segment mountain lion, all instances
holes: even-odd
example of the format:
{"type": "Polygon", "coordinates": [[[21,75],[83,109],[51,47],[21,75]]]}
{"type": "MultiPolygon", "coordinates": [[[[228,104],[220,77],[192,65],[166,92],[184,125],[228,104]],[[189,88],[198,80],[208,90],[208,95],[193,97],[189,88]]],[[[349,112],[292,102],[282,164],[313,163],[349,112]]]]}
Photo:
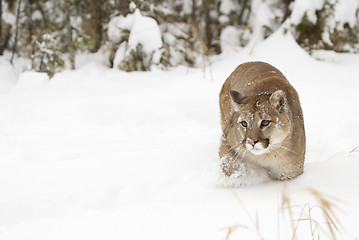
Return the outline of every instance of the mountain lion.
{"type": "Polygon", "coordinates": [[[303,116],[297,92],[278,69],[264,62],[250,62],[239,65],[226,80],[221,90],[220,95],[221,124],[223,132],[219,154],[221,161],[221,169],[228,178],[235,177],[240,178],[252,173],[261,176],[265,175],[275,180],[284,180],[294,178],[303,173],[303,168],[306,144],[303,116]]]}

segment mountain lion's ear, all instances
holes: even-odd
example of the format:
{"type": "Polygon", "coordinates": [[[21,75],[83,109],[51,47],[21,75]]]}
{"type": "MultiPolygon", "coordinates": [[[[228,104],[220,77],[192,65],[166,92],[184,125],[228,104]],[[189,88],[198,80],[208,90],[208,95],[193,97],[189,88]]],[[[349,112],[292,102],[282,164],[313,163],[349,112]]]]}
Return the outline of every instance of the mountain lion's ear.
{"type": "Polygon", "coordinates": [[[239,92],[232,90],[231,89],[230,93],[232,100],[234,103],[241,104],[242,102],[246,97],[242,96],[239,92]]]}
{"type": "Polygon", "coordinates": [[[238,105],[241,104],[246,97],[242,96],[239,92],[232,90],[231,89],[230,94],[231,98],[234,106],[237,111],[238,111],[238,105]]]}
{"type": "Polygon", "coordinates": [[[287,101],[285,92],[281,90],[278,90],[273,93],[272,94],[269,100],[272,106],[276,108],[277,110],[282,111],[286,109],[286,105],[287,101]]]}

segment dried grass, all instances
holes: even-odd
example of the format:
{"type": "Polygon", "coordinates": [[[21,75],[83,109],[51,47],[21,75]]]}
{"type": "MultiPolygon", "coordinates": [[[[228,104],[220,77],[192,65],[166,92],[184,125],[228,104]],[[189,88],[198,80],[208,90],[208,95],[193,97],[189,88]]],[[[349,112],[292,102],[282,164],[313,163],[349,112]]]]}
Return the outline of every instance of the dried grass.
{"type": "Polygon", "coordinates": [[[225,230],[227,231],[226,238],[224,239],[229,240],[231,234],[237,230],[237,229],[242,228],[247,230],[251,230],[250,229],[248,226],[240,224],[235,224],[237,225],[233,225],[222,229],[220,230],[225,230]]]}
{"type": "Polygon", "coordinates": [[[294,217],[294,210],[298,208],[298,206],[293,205],[291,197],[285,182],[282,193],[282,210],[287,212],[291,223],[292,229],[293,234],[291,239],[297,239],[297,231],[300,223],[305,222],[309,222],[309,229],[312,239],[314,240],[316,235],[319,239],[322,233],[327,235],[331,239],[337,239],[337,236],[341,234],[340,230],[341,228],[341,224],[339,219],[336,214],[336,212],[339,208],[337,203],[341,202],[339,199],[329,196],[318,191],[312,188],[308,188],[304,189],[314,200],[312,203],[308,202],[303,205],[300,212],[299,216],[296,220],[294,217]],[[316,217],[313,216],[314,211],[320,214],[323,218],[324,222],[319,221],[316,217]],[[295,221],[296,223],[294,227],[295,221]]]}
{"type": "Polygon", "coordinates": [[[350,153],[356,152],[358,151],[355,151],[359,149],[359,146],[356,147],[349,152],[350,153]]]}
{"type": "MultiPolygon", "coordinates": [[[[302,231],[307,231],[311,236],[312,240],[317,239],[321,239],[324,234],[326,239],[337,239],[341,234],[342,225],[336,213],[339,209],[339,204],[343,202],[337,198],[324,194],[312,188],[305,188],[304,191],[307,195],[307,197],[313,200],[302,205],[296,204],[293,197],[288,188],[288,183],[284,181],[281,196],[281,201],[280,206],[278,206],[277,238],[280,239],[280,225],[281,221],[280,217],[281,213],[288,215],[287,222],[288,220],[291,227],[292,233],[291,239],[293,240],[298,238],[298,229],[301,224],[304,225],[302,231]],[[303,224],[307,222],[307,226],[303,224]]],[[[255,233],[259,239],[265,240],[261,232],[259,222],[258,211],[254,219],[248,209],[241,200],[235,190],[229,184],[227,180],[224,180],[245,213],[250,223],[249,225],[237,224],[221,229],[227,231],[225,240],[229,240],[234,231],[242,229],[255,233]]],[[[272,239],[274,236],[268,238],[272,239]]]]}
{"type": "Polygon", "coordinates": [[[241,200],[238,195],[234,189],[230,184],[227,179],[224,175],[222,175],[227,186],[231,191],[235,198],[237,200],[241,207],[244,211],[248,219],[250,220],[251,226],[249,226],[238,224],[227,227],[221,230],[227,230],[227,233],[226,240],[228,240],[231,234],[239,228],[243,228],[252,232],[256,233],[259,238],[259,239],[264,240],[264,238],[261,233],[260,228],[258,215],[257,211],[255,219],[253,218],[244,204],[241,200]]]}

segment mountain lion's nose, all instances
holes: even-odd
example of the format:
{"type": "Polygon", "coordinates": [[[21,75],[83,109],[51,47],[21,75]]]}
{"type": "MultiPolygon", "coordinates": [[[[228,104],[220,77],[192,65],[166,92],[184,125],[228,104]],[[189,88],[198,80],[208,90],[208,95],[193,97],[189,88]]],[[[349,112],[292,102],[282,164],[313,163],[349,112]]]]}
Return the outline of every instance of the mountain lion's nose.
{"type": "Polygon", "coordinates": [[[252,146],[253,146],[259,141],[257,140],[253,140],[249,138],[247,138],[246,142],[252,146]]]}

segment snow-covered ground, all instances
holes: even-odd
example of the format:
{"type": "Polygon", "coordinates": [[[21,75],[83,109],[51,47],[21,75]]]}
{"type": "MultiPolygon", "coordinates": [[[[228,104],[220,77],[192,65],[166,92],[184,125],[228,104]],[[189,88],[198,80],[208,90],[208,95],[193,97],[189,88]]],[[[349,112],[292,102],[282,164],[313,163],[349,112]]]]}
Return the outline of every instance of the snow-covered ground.
{"type": "Polygon", "coordinates": [[[0,60],[0,240],[129,239],[207,239],[226,239],[228,227],[233,230],[228,239],[291,239],[293,232],[289,215],[292,210],[294,228],[302,217],[296,230],[297,239],[312,239],[311,230],[322,239],[331,239],[328,229],[310,189],[314,189],[336,202],[335,221],[340,231],[339,239],[355,239],[359,237],[359,150],[351,151],[359,145],[358,104],[359,80],[359,55],[315,52],[317,60],[311,57],[297,45],[291,35],[284,35],[279,31],[263,42],[252,44],[248,48],[213,58],[211,67],[207,66],[205,70],[180,67],[166,71],[136,72],[128,73],[106,68],[93,60],[74,71],[63,71],[50,80],[42,73],[26,72],[18,76],[4,58],[0,60]],[[282,71],[299,93],[304,113],[307,138],[307,154],[304,174],[286,185],[282,182],[271,182],[240,189],[223,188],[217,166],[217,152],[221,132],[219,120],[218,93],[225,79],[238,64],[255,60],[262,60],[270,63],[282,71]],[[292,207],[281,210],[284,196],[289,196],[292,207]],[[313,228],[309,226],[307,206],[313,207],[311,213],[313,228]]]}

